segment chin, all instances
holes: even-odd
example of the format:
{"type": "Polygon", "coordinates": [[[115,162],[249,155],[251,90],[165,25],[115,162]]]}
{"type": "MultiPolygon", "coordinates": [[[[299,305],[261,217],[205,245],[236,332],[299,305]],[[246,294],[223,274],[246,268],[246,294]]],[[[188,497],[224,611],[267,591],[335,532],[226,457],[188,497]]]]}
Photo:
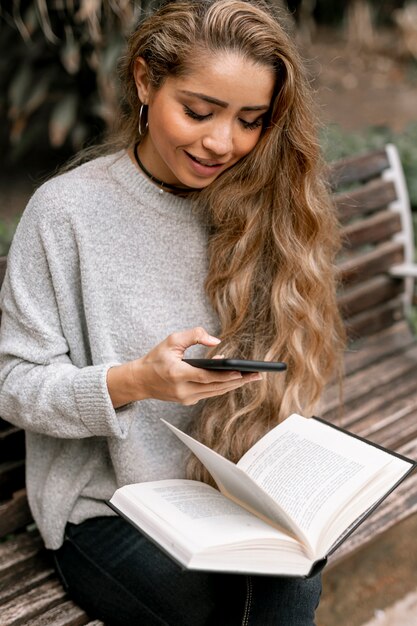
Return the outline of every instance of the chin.
{"type": "Polygon", "coordinates": [[[217,177],[207,180],[184,178],[178,178],[178,186],[188,187],[191,188],[201,190],[205,188],[215,181],[217,177]]]}

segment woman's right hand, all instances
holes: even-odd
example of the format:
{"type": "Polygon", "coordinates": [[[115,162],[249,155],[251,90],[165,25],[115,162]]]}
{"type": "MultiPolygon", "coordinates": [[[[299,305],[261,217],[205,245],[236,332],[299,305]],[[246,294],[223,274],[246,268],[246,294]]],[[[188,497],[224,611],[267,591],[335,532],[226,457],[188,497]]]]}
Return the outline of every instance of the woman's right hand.
{"type": "Polygon", "coordinates": [[[108,370],[107,381],[110,396],[115,408],[134,401],[150,398],[166,401],[179,403],[183,405],[194,405],[200,400],[229,392],[245,384],[262,378],[260,374],[242,374],[238,372],[207,370],[193,367],[182,361],[186,349],[193,345],[200,344],[208,347],[212,347],[219,344],[220,340],[210,335],[201,326],[168,335],[166,339],[159,344],[143,357],[122,365],[113,367],[108,370]]]}

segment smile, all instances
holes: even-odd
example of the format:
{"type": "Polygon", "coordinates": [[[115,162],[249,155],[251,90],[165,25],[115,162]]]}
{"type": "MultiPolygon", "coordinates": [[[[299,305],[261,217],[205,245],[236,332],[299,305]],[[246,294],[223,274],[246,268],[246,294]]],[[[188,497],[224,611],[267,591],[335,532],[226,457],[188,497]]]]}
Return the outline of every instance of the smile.
{"type": "Polygon", "coordinates": [[[187,152],[186,153],[194,162],[206,167],[210,167],[214,168],[223,166],[226,163],[205,159],[203,159],[195,156],[187,152]]]}

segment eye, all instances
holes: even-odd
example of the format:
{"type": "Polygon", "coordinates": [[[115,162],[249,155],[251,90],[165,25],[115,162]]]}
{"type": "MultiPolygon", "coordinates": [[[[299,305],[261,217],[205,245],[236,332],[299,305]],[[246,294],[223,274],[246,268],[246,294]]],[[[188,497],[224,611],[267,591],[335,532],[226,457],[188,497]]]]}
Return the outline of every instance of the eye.
{"type": "Polygon", "coordinates": [[[193,119],[198,121],[202,121],[211,117],[211,114],[205,115],[201,115],[197,113],[191,109],[189,107],[184,105],[184,111],[187,116],[193,119]]]}
{"type": "Polygon", "coordinates": [[[240,119],[240,121],[244,129],[250,130],[254,130],[262,126],[263,122],[263,117],[261,116],[254,121],[252,122],[248,122],[244,120],[240,119]]]}

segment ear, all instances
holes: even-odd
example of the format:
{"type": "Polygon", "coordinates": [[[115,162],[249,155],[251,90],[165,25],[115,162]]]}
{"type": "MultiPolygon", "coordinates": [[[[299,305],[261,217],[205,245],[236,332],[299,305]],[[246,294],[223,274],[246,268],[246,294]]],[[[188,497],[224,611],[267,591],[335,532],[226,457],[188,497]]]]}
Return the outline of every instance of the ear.
{"type": "Polygon", "coordinates": [[[148,73],[148,69],[146,61],[142,57],[138,57],[135,59],[133,73],[139,99],[144,104],[148,104],[150,95],[150,90],[151,88],[148,73]]]}

